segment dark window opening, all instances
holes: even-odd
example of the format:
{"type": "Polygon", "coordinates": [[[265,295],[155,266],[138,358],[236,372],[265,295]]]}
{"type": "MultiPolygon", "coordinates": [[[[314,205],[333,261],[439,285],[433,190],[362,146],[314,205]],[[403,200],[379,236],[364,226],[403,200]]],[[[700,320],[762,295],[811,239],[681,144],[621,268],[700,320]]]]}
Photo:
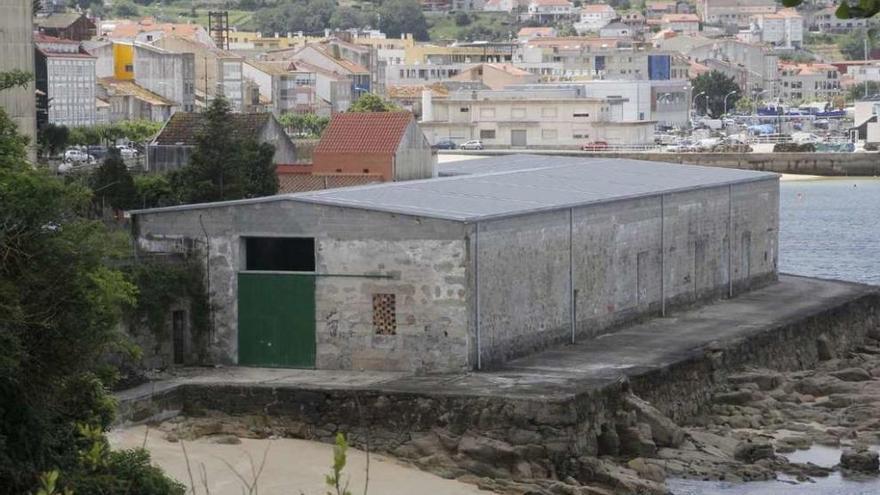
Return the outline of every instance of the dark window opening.
{"type": "Polygon", "coordinates": [[[246,270],[315,272],[315,243],[313,238],[269,238],[253,237],[246,239],[246,270]]]}
{"type": "Polygon", "coordinates": [[[376,335],[396,335],[396,299],[395,294],[373,294],[373,323],[376,335]]]}
{"type": "Polygon", "coordinates": [[[185,358],[185,339],[186,315],[185,311],[179,310],[172,312],[173,355],[174,364],[179,365],[184,364],[185,358]]]}

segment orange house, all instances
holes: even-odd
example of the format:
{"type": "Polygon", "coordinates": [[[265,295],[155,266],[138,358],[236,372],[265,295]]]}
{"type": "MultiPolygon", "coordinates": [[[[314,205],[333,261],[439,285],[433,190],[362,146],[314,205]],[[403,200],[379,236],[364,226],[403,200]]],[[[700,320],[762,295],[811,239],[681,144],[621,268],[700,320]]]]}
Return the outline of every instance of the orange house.
{"type": "Polygon", "coordinates": [[[430,178],[435,176],[436,158],[427,139],[409,111],[395,112],[347,113],[335,114],[313,153],[312,174],[353,174],[380,175],[383,182],[430,178]]]}

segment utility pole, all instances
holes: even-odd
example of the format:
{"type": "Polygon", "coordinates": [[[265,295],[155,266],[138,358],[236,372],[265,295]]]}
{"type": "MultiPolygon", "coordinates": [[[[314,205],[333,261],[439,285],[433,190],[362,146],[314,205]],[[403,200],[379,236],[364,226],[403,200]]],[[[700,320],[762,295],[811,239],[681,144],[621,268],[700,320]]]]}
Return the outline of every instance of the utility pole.
{"type": "MultiPolygon", "coordinates": [[[[868,51],[868,34],[867,30],[866,30],[863,42],[864,42],[864,60],[866,63],[864,67],[867,71],[868,51]]],[[[866,76],[864,84],[864,95],[867,100],[868,97],[868,79],[866,76]]]]}

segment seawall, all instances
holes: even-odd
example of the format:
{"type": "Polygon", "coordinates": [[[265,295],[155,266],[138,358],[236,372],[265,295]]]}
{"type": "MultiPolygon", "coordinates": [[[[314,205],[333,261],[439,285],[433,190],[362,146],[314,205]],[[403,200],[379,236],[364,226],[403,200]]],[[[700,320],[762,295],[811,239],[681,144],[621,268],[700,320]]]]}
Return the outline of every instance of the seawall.
{"type": "Polygon", "coordinates": [[[880,176],[880,154],[874,153],[732,153],[673,153],[651,152],[585,152],[574,150],[551,150],[529,149],[521,150],[441,151],[440,154],[451,154],[493,156],[519,153],[564,156],[572,156],[631,159],[752,170],[782,173],[827,176],[880,176]]]}
{"type": "Polygon", "coordinates": [[[675,444],[675,423],[686,423],[702,412],[724,377],[749,365],[782,370],[803,369],[860,345],[870,330],[880,328],[880,288],[786,276],[777,284],[731,299],[635,326],[598,339],[524,358],[497,372],[431,376],[374,375],[369,379],[344,374],[328,375],[321,381],[311,378],[314,371],[289,371],[261,377],[259,370],[237,369],[232,374],[161,383],[120,394],[120,421],[135,421],[182,412],[193,417],[212,410],[254,421],[255,416],[273,434],[330,442],[338,431],[346,433],[353,444],[396,455],[435,472],[456,476],[469,473],[494,478],[572,478],[588,482],[594,474],[585,459],[608,454],[627,454],[625,436],[635,431],[637,422],[652,424],[647,438],[630,438],[628,442],[653,442],[658,446],[675,444]]]}

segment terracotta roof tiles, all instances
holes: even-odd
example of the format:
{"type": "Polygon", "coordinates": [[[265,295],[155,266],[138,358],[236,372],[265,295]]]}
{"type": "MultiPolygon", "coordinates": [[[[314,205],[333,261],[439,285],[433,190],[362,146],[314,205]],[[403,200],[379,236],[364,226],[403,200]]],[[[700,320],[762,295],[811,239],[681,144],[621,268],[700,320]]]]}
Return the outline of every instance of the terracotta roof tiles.
{"type": "Polygon", "coordinates": [[[346,113],[334,115],[315,150],[315,154],[324,153],[394,153],[403,137],[407,127],[413,119],[411,112],[395,112],[346,113]]]}
{"type": "MultiPolygon", "coordinates": [[[[197,134],[202,125],[203,114],[184,112],[175,112],[154,140],[154,144],[161,145],[174,145],[195,146],[197,134]]],[[[266,124],[271,115],[270,113],[233,113],[228,115],[228,119],[232,122],[232,127],[237,135],[257,138],[260,132],[266,124]]]]}

